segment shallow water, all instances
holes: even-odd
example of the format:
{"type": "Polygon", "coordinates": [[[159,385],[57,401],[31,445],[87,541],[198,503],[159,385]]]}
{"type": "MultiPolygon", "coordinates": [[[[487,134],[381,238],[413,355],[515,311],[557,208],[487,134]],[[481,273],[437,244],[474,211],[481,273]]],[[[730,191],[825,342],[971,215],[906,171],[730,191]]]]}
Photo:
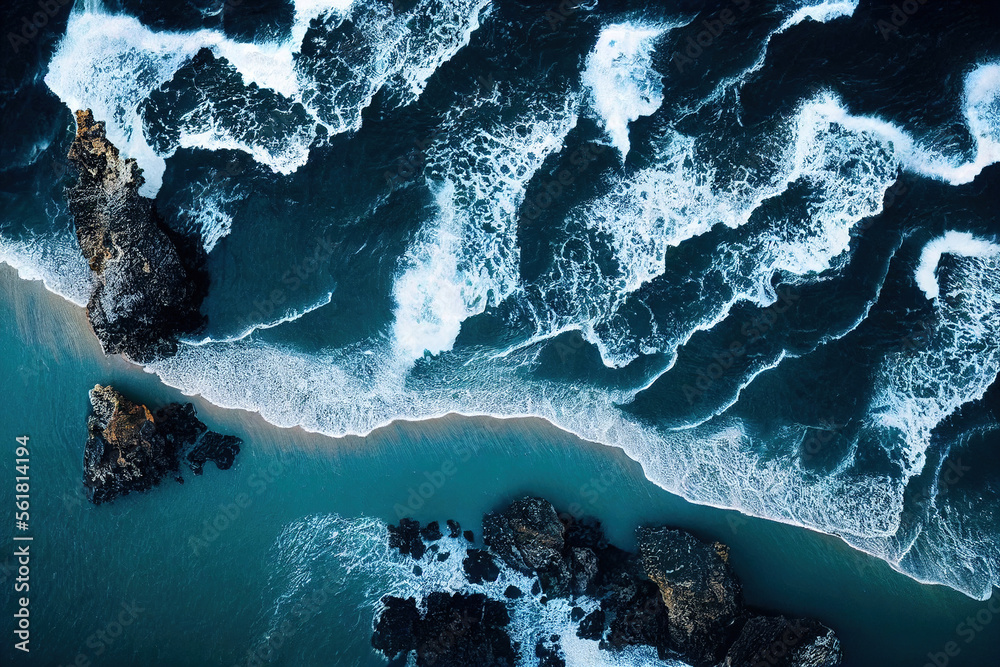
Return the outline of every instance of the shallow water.
{"type": "MultiPolygon", "coordinates": [[[[633,530],[638,524],[670,524],[728,544],[749,604],[785,613],[815,616],[834,628],[844,643],[846,667],[919,665],[949,641],[961,642],[962,653],[949,664],[984,667],[1000,652],[1000,632],[989,626],[967,645],[954,626],[985,606],[945,587],[920,585],[827,535],[688,503],[648,482],[637,465],[617,450],[582,441],[535,419],[498,420],[451,417],[419,423],[396,423],[365,437],[330,438],[271,426],[254,414],[215,408],[197,397],[189,399],[133,366],[103,357],[78,308],[60,301],[35,282],[23,282],[2,268],[2,369],[18,408],[1,414],[0,433],[7,441],[26,433],[32,442],[32,664],[71,664],[80,652],[96,664],[246,664],[247,652],[259,644],[284,590],[299,572],[284,569],[275,544],[285,529],[309,517],[395,522],[401,512],[423,521],[456,519],[480,536],[480,515],[522,494],[541,495],[569,511],[595,515],[603,521],[610,539],[624,548],[634,548],[633,530]],[[96,383],[109,383],[154,405],[177,400],[193,400],[208,427],[245,438],[246,445],[232,470],[221,472],[209,465],[203,477],[188,476],[183,486],[169,479],[152,491],[95,508],[80,495],[88,390],[96,383]],[[109,645],[93,634],[115,623],[123,604],[143,609],[109,645]]],[[[268,664],[384,665],[369,649],[373,610],[369,596],[387,591],[390,582],[343,575],[352,558],[342,558],[326,569],[336,591],[300,629],[283,640],[268,664]]],[[[10,586],[0,596],[5,609],[13,605],[10,586]]]]}

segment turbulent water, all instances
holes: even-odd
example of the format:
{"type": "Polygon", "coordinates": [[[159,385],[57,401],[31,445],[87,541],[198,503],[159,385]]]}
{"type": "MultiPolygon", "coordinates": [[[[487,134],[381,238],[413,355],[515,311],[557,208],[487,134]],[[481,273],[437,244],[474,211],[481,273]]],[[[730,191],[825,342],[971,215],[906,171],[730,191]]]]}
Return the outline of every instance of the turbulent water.
{"type": "MultiPolygon", "coordinates": [[[[331,434],[366,433],[395,419],[424,419],[448,413],[542,417],[584,438],[622,448],[653,482],[690,500],[835,534],[920,581],[943,583],[983,600],[1000,581],[1000,473],[996,376],[1000,370],[1000,49],[998,12],[987,3],[902,3],[748,0],[649,2],[519,2],[512,0],[274,1],[243,11],[238,0],[176,3],[80,0],[56,16],[5,65],[0,259],[78,304],[85,303],[90,281],[63,200],[73,109],[89,108],[107,124],[109,139],[144,169],[144,190],[177,229],[202,235],[212,279],[205,336],[185,342],[176,357],[147,366],[165,382],[221,406],[254,410],[272,423],[331,434]]],[[[31,4],[4,10],[15,26],[31,4]]]]}

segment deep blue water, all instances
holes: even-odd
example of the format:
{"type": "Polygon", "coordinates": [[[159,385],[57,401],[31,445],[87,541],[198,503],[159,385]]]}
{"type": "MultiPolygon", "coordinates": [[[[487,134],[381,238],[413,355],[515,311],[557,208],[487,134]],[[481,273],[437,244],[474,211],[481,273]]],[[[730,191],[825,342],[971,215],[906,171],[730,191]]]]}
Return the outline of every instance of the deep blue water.
{"type": "MultiPolygon", "coordinates": [[[[422,420],[447,414],[540,417],[582,438],[622,449],[650,483],[688,500],[834,535],[920,582],[943,584],[979,601],[1000,585],[998,391],[994,383],[1000,368],[1000,165],[1000,15],[993,3],[754,0],[580,3],[459,0],[163,3],[93,0],[57,7],[35,32],[23,28],[39,7],[21,0],[5,3],[0,116],[0,260],[78,305],[86,301],[89,274],[76,246],[62,191],[71,180],[64,157],[73,135],[73,109],[92,108],[120,149],[144,168],[145,188],[173,227],[202,237],[212,279],[205,336],[185,342],[176,358],[150,364],[150,391],[160,395],[162,383],[216,406],[256,412],[269,423],[336,436],[368,433],[397,419],[422,420]]],[[[336,509],[342,517],[380,516],[361,504],[336,509]]],[[[102,380],[79,371],[74,388],[102,380]]]]}

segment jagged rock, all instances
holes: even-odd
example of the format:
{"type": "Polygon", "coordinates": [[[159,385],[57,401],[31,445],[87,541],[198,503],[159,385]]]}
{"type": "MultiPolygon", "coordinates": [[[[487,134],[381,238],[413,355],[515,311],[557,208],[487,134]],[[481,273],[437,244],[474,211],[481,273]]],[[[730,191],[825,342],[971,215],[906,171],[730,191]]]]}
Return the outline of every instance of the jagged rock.
{"type": "Polygon", "coordinates": [[[474,535],[473,531],[469,530],[465,530],[463,534],[464,538],[470,543],[474,543],[475,542],[474,535]]]}
{"type": "Polygon", "coordinates": [[[443,536],[439,526],[438,522],[434,521],[421,530],[421,535],[425,541],[436,541],[442,539],[443,536]]]}
{"type": "Polygon", "coordinates": [[[660,527],[656,528],[640,528],[637,532],[641,559],[647,575],[658,586],[668,614],[670,639],[674,645],[694,667],[716,665],[735,635],[735,624],[741,612],[742,598],[740,585],[728,563],[728,548],[720,543],[707,544],[685,532],[660,527]]]}
{"type": "Polygon", "coordinates": [[[556,596],[564,595],[569,592],[572,577],[568,559],[564,556],[565,542],[565,528],[552,505],[542,498],[525,498],[516,501],[501,512],[491,512],[484,517],[483,540],[509,566],[525,574],[537,574],[543,590],[547,593],[556,596]]]}
{"type": "Polygon", "coordinates": [[[812,619],[791,619],[781,616],[754,616],[746,622],[738,638],[726,655],[723,667],[739,667],[765,664],[771,667],[835,667],[841,663],[842,652],[839,640],[831,629],[812,619]]]}
{"type": "Polygon", "coordinates": [[[217,438],[233,438],[208,431],[206,426],[196,418],[193,405],[171,404],[153,413],[145,406],[129,400],[113,388],[97,385],[90,393],[92,413],[88,420],[88,438],[84,454],[84,486],[89,499],[97,505],[133,491],[145,491],[158,484],[165,475],[172,473],[181,482],[178,472],[180,458],[186,448],[210,436],[217,438]]]}
{"type": "Polygon", "coordinates": [[[505,589],[504,595],[509,599],[520,599],[523,595],[522,591],[515,586],[511,585],[505,589]]]}
{"type": "Polygon", "coordinates": [[[603,609],[597,609],[583,618],[578,627],[577,634],[578,638],[596,641],[601,640],[604,632],[606,619],[606,615],[603,609]]]}
{"type": "Polygon", "coordinates": [[[566,663],[565,658],[560,647],[557,643],[558,637],[552,640],[548,643],[540,642],[536,644],[535,651],[535,655],[538,659],[538,667],[566,667],[566,663]]]}
{"type": "Polygon", "coordinates": [[[598,575],[599,562],[597,557],[591,549],[583,547],[572,547],[570,551],[571,583],[571,591],[573,595],[584,595],[590,590],[598,575]]]}
{"type": "Polygon", "coordinates": [[[452,594],[433,592],[427,596],[425,613],[421,616],[413,599],[404,600],[388,597],[383,599],[384,609],[376,625],[372,640],[373,646],[391,660],[415,650],[417,666],[452,667],[515,667],[517,654],[513,643],[505,628],[511,621],[504,604],[480,594],[452,594]]]}
{"type": "Polygon", "coordinates": [[[200,330],[206,322],[199,310],[207,289],[207,278],[204,272],[204,252],[196,241],[184,239],[169,229],[155,208],[153,201],[140,195],[138,191],[144,180],[134,159],[123,159],[114,145],[107,140],[103,122],[96,122],[90,110],[76,111],[77,133],[67,156],[79,175],[78,182],[66,192],[70,212],[74,218],[78,243],[93,273],[94,282],[87,308],[88,318],[106,354],[121,353],[139,363],[176,353],[178,336],[200,330]]]}
{"type": "Polygon", "coordinates": [[[636,581],[633,594],[629,597],[615,596],[605,600],[600,607],[610,621],[602,647],[617,650],[630,646],[646,645],[656,647],[660,659],[667,659],[671,647],[668,614],[656,585],[647,580],[636,581]]]}
{"type": "Polygon", "coordinates": [[[449,537],[454,538],[458,538],[461,534],[461,528],[460,524],[456,521],[448,519],[446,523],[449,530],[449,537]]]}
{"type": "Polygon", "coordinates": [[[499,568],[495,563],[492,556],[488,552],[478,549],[469,549],[466,558],[463,562],[463,567],[469,582],[475,584],[480,584],[484,582],[493,582],[497,580],[500,572],[499,568]]]}
{"type": "Polygon", "coordinates": [[[219,470],[228,470],[234,462],[236,455],[240,452],[241,439],[235,436],[208,432],[202,438],[199,444],[188,453],[187,460],[194,474],[198,475],[202,474],[204,463],[208,461],[213,461],[219,470]]]}
{"type": "Polygon", "coordinates": [[[424,555],[426,548],[420,536],[420,523],[408,518],[402,518],[398,527],[393,525],[388,526],[389,536],[389,546],[399,550],[402,555],[410,555],[414,560],[419,560],[424,555]]]}

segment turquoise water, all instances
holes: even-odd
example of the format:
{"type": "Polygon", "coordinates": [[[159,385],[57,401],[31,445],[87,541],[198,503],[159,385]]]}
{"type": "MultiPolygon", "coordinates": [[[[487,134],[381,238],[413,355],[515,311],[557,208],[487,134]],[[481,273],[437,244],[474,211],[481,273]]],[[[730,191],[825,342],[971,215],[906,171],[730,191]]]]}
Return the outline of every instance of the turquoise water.
{"type": "MultiPolygon", "coordinates": [[[[0,418],[0,437],[11,446],[2,470],[13,478],[13,442],[17,435],[30,435],[32,484],[31,655],[17,664],[247,665],[247,652],[261,642],[283,593],[300,573],[285,571],[275,545],[284,528],[303,518],[332,515],[395,521],[400,506],[420,521],[455,519],[480,535],[480,515],[522,494],[543,495],[562,508],[595,515],[603,521],[611,540],[626,548],[633,547],[632,530],[640,523],[668,523],[729,544],[749,602],[764,608],[817,617],[834,628],[844,642],[846,667],[921,666],[953,640],[961,652],[949,665],[989,667],[1000,653],[1000,622],[985,626],[968,644],[955,626],[987,606],[944,587],[920,585],[830,536],[688,503],[648,483],[637,465],[617,450],[582,441],[537,420],[489,420],[452,417],[421,423],[395,423],[364,438],[335,439],[270,426],[253,414],[216,408],[196,398],[189,399],[124,361],[102,357],[80,310],[0,266],[0,363],[6,407],[0,418]],[[184,485],[168,480],[151,492],[94,508],[79,495],[89,388],[106,382],[151,405],[191,399],[211,429],[239,435],[247,442],[233,469],[221,473],[209,465],[203,477],[188,476],[184,485]],[[205,532],[205,523],[214,521],[222,530],[205,532]],[[409,489],[428,497],[414,502],[409,489]],[[432,492],[422,483],[438,481],[432,492]]],[[[261,665],[384,665],[369,649],[372,598],[386,582],[350,575],[344,562],[325,587],[330,595],[300,600],[311,612],[261,665]]],[[[0,597],[4,610],[14,609],[12,588],[4,585],[0,597]]],[[[0,501],[10,508],[13,484],[4,483],[0,501]]],[[[2,649],[5,661],[15,654],[8,638],[2,649]]]]}

